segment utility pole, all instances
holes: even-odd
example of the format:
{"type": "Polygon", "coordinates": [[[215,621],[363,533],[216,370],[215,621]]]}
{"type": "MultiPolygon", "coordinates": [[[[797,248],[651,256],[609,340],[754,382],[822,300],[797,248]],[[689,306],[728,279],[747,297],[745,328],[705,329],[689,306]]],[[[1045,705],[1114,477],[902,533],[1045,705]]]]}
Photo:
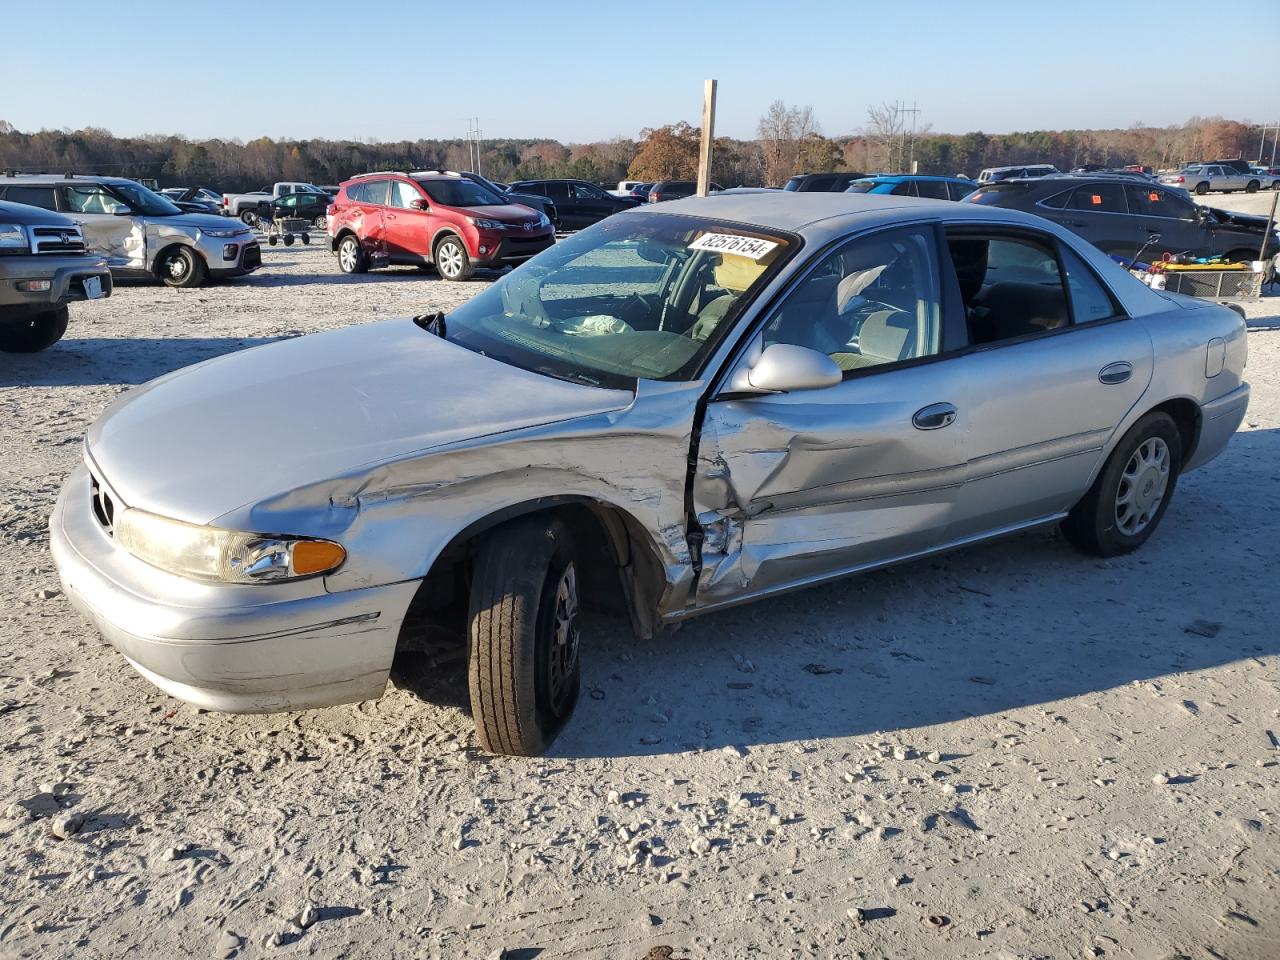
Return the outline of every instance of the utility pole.
{"type": "Polygon", "coordinates": [[[705,197],[709,194],[714,133],[714,125],[717,85],[716,79],[707,79],[704,84],[704,99],[702,115],[702,124],[697,183],[697,196],[705,197]]]}
{"type": "Polygon", "coordinates": [[[482,144],[481,142],[482,132],[479,126],[479,117],[468,118],[468,128],[467,137],[470,163],[475,173],[482,174],[481,165],[482,144]]]}
{"type": "Polygon", "coordinates": [[[903,110],[912,114],[912,120],[910,146],[910,154],[907,165],[907,172],[912,174],[916,173],[914,157],[914,144],[916,133],[917,116],[919,111],[916,101],[913,100],[913,108],[909,111],[903,110]]]}

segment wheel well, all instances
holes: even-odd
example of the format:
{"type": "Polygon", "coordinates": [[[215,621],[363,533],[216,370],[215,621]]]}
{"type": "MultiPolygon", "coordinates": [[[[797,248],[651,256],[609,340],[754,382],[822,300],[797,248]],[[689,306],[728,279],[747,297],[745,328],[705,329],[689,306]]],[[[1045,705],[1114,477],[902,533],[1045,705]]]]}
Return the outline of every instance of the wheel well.
{"type": "Polygon", "coordinates": [[[662,564],[642,524],[621,509],[588,498],[543,498],[502,509],[465,528],[441,551],[424,578],[411,605],[398,642],[398,649],[418,649],[438,643],[465,643],[472,567],[479,542],[497,528],[516,518],[543,513],[556,516],[569,527],[581,571],[583,606],[603,613],[628,617],[637,635],[651,636],[657,626],[656,608],[666,585],[662,564]]]}
{"type": "Polygon", "coordinates": [[[1200,436],[1202,416],[1199,405],[1195,401],[1185,398],[1174,398],[1159,405],[1152,410],[1167,413],[1174,421],[1178,429],[1182,448],[1182,465],[1189,463],[1195,451],[1200,436]]]}
{"type": "MultiPolygon", "coordinates": [[[[461,236],[453,229],[447,227],[443,227],[437,231],[432,239],[431,248],[432,259],[434,259],[436,250],[441,242],[447,237],[455,237],[461,240],[461,236]]],[[[467,245],[463,239],[463,246],[465,251],[467,245]]]]}

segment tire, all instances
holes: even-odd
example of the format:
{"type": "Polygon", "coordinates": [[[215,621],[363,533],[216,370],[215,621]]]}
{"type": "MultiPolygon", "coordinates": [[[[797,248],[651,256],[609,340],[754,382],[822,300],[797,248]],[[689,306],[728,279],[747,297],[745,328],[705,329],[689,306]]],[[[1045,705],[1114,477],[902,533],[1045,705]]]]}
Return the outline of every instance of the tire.
{"type": "Polygon", "coordinates": [[[164,252],[157,262],[156,273],[165,285],[177,288],[191,288],[200,286],[205,282],[207,271],[204,259],[189,246],[175,246],[164,252]]]}
{"type": "Polygon", "coordinates": [[[308,233],[301,233],[300,237],[302,244],[306,245],[310,245],[310,237],[308,233]]]}
{"type": "Polygon", "coordinates": [[[241,222],[250,227],[253,228],[257,226],[258,219],[253,210],[244,210],[238,215],[241,222]]]}
{"type": "Polygon", "coordinates": [[[1083,552],[1108,557],[1129,553],[1141,546],[1157,528],[1174,494],[1182,460],[1181,436],[1173,419],[1163,412],[1152,412],[1140,419],[1125,435],[1113,451],[1091,489],[1062,522],[1061,529],[1067,540],[1083,552]]]}
{"type": "Polygon", "coordinates": [[[318,231],[324,231],[327,227],[327,215],[321,215],[314,218],[312,222],[313,227],[318,231]]]}
{"type": "Polygon", "coordinates": [[[1238,249],[1229,252],[1225,255],[1225,259],[1229,262],[1242,263],[1252,262],[1258,258],[1258,250],[1238,249]]]}
{"type": "Polygon", "coordinates": [[[283,238],[283,242],[285,246],[292,246],[294,241],[294,236],[291,234],[285,234],[283,238]]]}
{"type": "Polygon", "coordinates": [[[1198,195],[1206,195],[1209,191],[1209,187],[1208,183],[1202,182],[1196,185],[1194,192],[1198,195]]]}
{"type": "Polygon", "coordinates": [[[443,278],[453,281],[465,281],[470,279],[475,271],[463,241],[455,235],[446,235],[436,246],[433,259],[438,272],[443,278]]]}
{"type": "Polygon", "coordinates": [[[0,351],[12,353],[36,353],[49,348],[61,339],[67,328],[69,316],[67,307],[63,306],[32,314],[19,321],[0,324],[0,351]]]}
{"type": "Polygon", "coordinates": [[[576,703],[580,686],[577,575],[568,529],[561,521],[544,515],[517,519],[490,532],[481,544],[474,566],[470,597],[468,678],[472,713],[481,745],[489,752],[514,756],[535,756],[543,753],[566,723],[576,703]]]}
{"type": "Polygon", "coordinates": [[[357,237],[349,234],[339,242],[338,251],[338,260],[340,269],[345,273],[352,274],[365,273],[368,269],[368,259],[357,237]]]}
{"type": "Polygon", "coordinates": [[[1255,193],[1260,189],[1260,182],[1256,180],[1250,180],[1246,186],[1245,191],[1250,194],[1255,193]]]}
{"type": "Polygon", "coordinates": [[[277,245],[278,238],[275,235],[271,235],[267,238],[269,245],[273,246],[277,245]]]}

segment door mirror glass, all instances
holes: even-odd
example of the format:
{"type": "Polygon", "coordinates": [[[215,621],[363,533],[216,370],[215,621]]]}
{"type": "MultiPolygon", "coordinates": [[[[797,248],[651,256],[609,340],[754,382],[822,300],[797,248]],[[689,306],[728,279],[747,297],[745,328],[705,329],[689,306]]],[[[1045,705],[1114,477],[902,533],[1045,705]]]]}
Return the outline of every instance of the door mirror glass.
{"type": "Polygon", "coordinates": [[[793,344],[775,343],[764,348],[755,362],[740,368],[733,377],[729,390],[734,393],[784,393],[830,387],[842,382],[842,370],[828,355],[813,349],[793,344]]]}

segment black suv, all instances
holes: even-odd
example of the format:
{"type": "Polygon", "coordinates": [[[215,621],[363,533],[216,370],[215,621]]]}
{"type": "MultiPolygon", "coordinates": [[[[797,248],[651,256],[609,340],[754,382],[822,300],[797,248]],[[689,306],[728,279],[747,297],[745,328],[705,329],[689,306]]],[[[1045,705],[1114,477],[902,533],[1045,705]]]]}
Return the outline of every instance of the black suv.
{"type": "Polygon", "coordinates": [[[566,230],[575,230],[589,226],[617,212],[637,205],[639,201],[630,197],[618,197],[587,181],[573,179],[518,180],[511,184],[511,192],[550,198],[559,217],[559,226],[566,230]]]}
{"type": "Polygon", "coordinates": [[[859,172],[838,172],[797,175],[790,178],[782,188],[787,191],[798,192],[845,192],[854,181],[865,178],[866,174],[859,172]]]}
{"type": "MultiPolygon", "coordinates": [[[[1157,260],[1164,254],[1187,253],[1197,257],[1224,256],[1233,261],[1257,260],[1267,219],[1195,205],[1187,192],[1129,177],[1056,175],[1029,180],[1012,180],[985,184],[963,201],[1020,210],[1042,216],[1082,236],[1106,253],[1129,259],[1141,254],[1141,261],[1157,260]]],[[[1280,250],[1280,240],[1274,231],[1268,241],[1266,259],[1280,250]]]]}

